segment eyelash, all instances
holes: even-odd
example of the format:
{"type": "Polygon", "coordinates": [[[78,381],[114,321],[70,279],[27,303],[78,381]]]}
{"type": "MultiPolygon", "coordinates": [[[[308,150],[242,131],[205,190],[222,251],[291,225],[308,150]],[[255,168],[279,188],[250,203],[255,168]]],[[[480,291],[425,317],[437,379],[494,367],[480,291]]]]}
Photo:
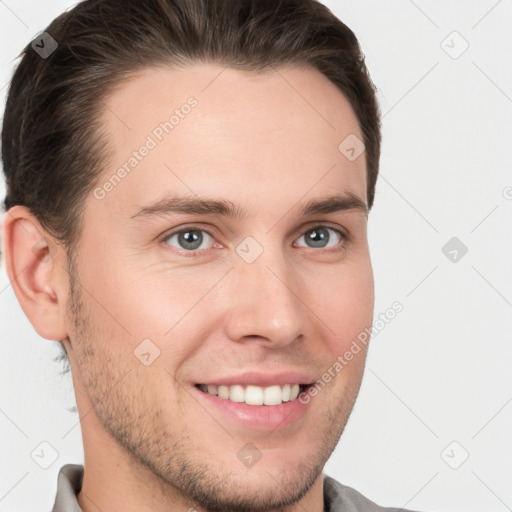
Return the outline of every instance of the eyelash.
{"type": "MultiPolygon", "coordinates": [[[[299,238],[310,232],[320,228],[326,228],[337,233],[340,237],[341,241],[337,244],[337,248],[320,248],[308,247],[310,249],[328,253],[337,252],[344,248],[345,244],[350,240],[349,236],[340,230],[331,226],[323,224],[319,224],[308,229],[301,234],[299,238]]],[[[186,226],[165,235],[161,240],[162,243],[165,243],[175,235],[190,231],[198,231],[206,233],[215,241],[215,237],[206,229],[195,226],[186,226]]],[[[203,255],[204,251],[208,251],[209,249],[192,250],[180,249],[173,247],[178,254],[184,255],[187,257],[199,257],[203,255]]],[[[301,248],[308,248],[304,246],[298,246],[301,248]]]]}

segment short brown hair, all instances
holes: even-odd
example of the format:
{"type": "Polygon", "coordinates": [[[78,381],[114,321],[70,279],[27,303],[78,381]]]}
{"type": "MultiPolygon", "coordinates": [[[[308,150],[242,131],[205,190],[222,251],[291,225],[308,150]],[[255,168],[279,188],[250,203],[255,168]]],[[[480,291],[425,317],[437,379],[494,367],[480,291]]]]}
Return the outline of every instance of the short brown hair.
{"type": "Polygon", "coordinates": [[[29,43],[22,52],[22,58],[15,71],[9,89],[2,131],[2,160],[7,183],[6,209],[17,204],[27,206],[49,232],[71,250],[79,238],[84,199],[94,187],[102,171],[107,154],[99,123],[103,100],[114,87],[136,71],[155,65],[183,65],[196,62],[211,62],[237,69],[260,71],[287,64],[310,64],[331,80],[348,99],[356,115],[364,139],[367,168],[367,198],[369,209],[373,203],[380,156],[380,114],[375,92],[356,35],[326,7],[315,0],[117,0],[85,0],[58,17],[47,27],[46,31],[59,45],[47,58],[42,58],[29,43]]]}

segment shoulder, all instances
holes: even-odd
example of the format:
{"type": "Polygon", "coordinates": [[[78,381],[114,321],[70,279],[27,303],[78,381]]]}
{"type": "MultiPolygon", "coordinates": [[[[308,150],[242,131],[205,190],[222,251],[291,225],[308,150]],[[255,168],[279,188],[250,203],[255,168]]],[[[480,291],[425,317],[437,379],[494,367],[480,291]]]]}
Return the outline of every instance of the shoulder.
{"type": "Polygon", "coordinates": [[[413,511],[401,508],[383,508],[367,498],[356,490],[348,486],[342,484],[328,475],[324,474],[323,478],[324,486],[324,500],[325,512],[413,512],[413,511]]]}

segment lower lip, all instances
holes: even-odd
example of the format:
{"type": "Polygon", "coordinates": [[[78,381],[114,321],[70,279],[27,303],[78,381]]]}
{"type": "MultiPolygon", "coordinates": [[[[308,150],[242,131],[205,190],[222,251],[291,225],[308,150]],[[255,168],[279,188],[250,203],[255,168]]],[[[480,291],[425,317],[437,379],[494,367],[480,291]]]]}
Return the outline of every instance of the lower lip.
{"type": "Polygon", "coordinates": [[[278,405],[249,405],[244,402],[235,402],[228,399],[223,399],[205,392],[193,386],[193,390],[202,400],[229,418],[233,422],[246,428],[265,430],[282,430],[299,421],[304,415],[310,403],[303,403],[297,398],[289,402],[284,402],[278,405]]]}

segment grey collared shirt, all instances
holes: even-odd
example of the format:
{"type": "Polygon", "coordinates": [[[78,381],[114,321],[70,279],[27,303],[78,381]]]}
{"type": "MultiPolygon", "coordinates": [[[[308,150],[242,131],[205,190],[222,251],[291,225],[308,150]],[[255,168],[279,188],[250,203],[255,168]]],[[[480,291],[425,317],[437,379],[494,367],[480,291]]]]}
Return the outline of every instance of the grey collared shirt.
{"type": "MultiPolygon", "coordinates": [[[[377,505],[352,488],[344,485],[323,473],[324,491],[324,512],[413,512],[400,508],[383,508],[377,505]]],[[[76,496],[81,489],[84,469],[83,465],[67,464],[61,468],[58,477],[58,482],[56,498],[52,512],[81,512],[76,496]]]]}

